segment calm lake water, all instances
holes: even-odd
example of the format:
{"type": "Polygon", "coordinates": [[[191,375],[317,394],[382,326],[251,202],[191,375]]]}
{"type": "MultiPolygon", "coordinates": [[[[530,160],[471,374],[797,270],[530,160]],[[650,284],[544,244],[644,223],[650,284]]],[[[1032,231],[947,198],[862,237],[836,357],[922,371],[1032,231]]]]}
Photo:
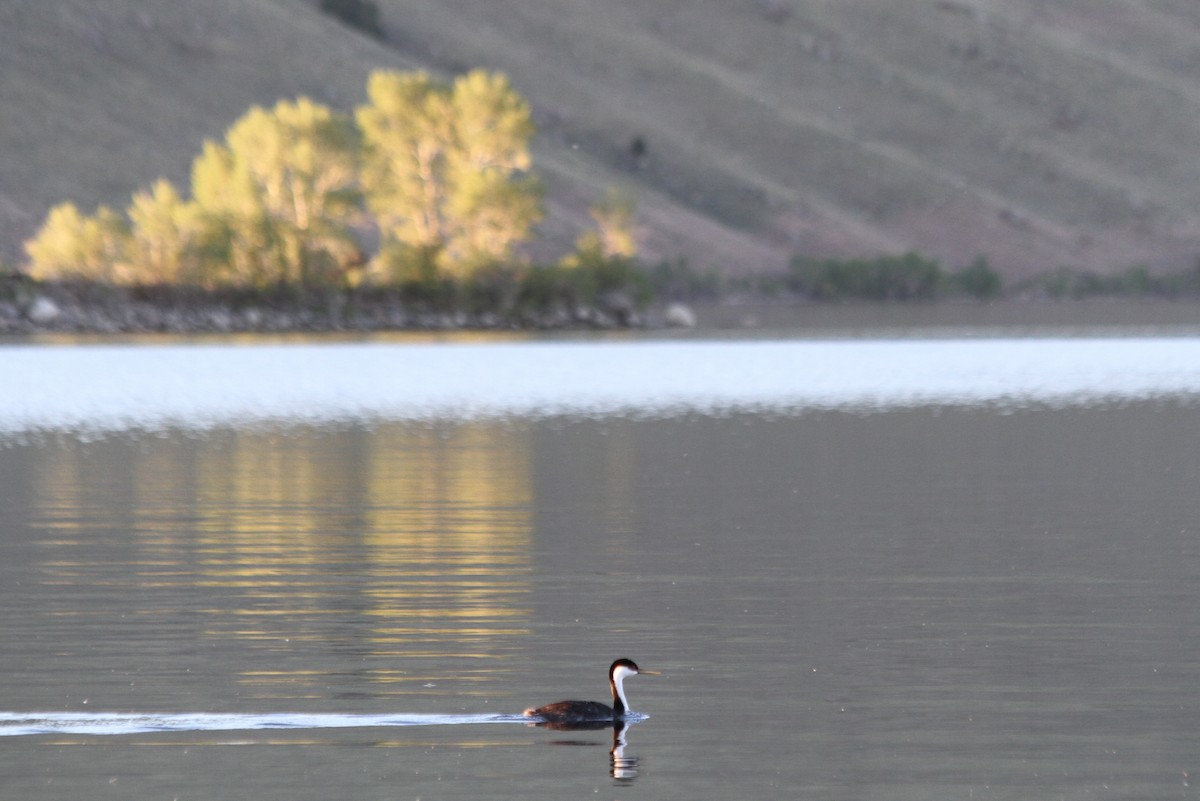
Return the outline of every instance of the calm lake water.
{"type": "Polygon", "coordinates": [[[345,379],[333,394],[322,380],[338,364],[381,358],[416,364],[409,344],[305,352],[278,345],[273,361],[234,347],[193,350],[207,360],[170,373],[158,347],[0,348],[0,368],[55,398],[54,359],[83,354],[94,376],[115,375],[131,397],[72,388],[62,429],[0,391],[0,797],[28,799],[802,798],[821,799],[1191,798],[1200,767],[1200,367],[1194,338],[986,339],[994,372],[972,373],[973,394],[945,381],[947,351],[874,340],[776,343],[795,383],[754,375],[761,340],[717,358],[703,346],[660,354],[626,377],[614,366],[598,389],[519,400],[549,384],[537,369],[626,356],[579,352],[571,341],[489,352],[531,362],[499,407],[452,387],[400,401],[345,379]],[[650,717],[629,727],[615,756],[612,731],[547,731],[505,719],[528,706],[566,697],[606,699],[605,668],[620,655],[665,673],[627,682],[632,706],[650,717]],[[674,395],[637,393],[672,363],[680,376],[740,362],[743,373],[717,375],[674,395]],[[232,378],[214,387],[206,371],[225,354],[232,378]],[[251,397],[241,393],[240,371],[267,375],[251,397]],[[180,391],[132,398],[155,379],[180,391]],[[1095,358],[1064,387],[1051,376],[1095,358]],[[815,376],[837,385],[820,395],[801,390],[815,376]],[[731,380],[758,392],[713,395],[731,380]]]}

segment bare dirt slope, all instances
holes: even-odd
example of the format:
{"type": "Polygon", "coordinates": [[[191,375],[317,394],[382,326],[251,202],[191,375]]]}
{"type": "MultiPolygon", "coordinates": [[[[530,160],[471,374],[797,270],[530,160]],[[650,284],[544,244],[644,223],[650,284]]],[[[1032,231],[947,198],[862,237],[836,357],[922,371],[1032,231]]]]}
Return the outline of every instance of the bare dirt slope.
{"type": "Polygon", "coordinates": [[[540,258],[562,251],[586,222],[586,207],[610,186],[630,187],[639,198],[646,253],[651,258],[685,255],[695,264],[737,271],[780,269],[795,252],[845,255],[916,249],[955,267],[981,254],[1012,276],[1064,265],[1105,270],[1139,264],[1176,268],[1193,263],[1200,251],[1200,4],[1189,0],[573,0],[379,0],[388,40],[379,44],[324,17],[309,0],[123,0],[8,1],[0,8],[0,254],[12,261],[51,203],[70,198],[89,208],[102,201],[124,207],[130,192],[162,174],[182,183],[203,138],[218,136],[248,106],[302,93],[347,110],[360,100],[368,70],[379,66],[422,67],[446,74],[474,66],[503,69],[533,104],[540,127],[536,158],[549,190],[540,258]]]}

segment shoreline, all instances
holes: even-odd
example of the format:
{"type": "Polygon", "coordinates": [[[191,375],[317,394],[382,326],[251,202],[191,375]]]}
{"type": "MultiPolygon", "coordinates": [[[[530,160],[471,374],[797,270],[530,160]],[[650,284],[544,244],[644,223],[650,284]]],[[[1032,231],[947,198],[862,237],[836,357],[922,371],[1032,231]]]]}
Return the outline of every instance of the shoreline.
{"type": "Polygon", "coordinates": [[[85,335],[169,334],[179,335],[495,331],[582,331],[636,330],[695,326],[695,318],[688,305],[677,303],[653,304],[640,308],[626,292],[611,292],[591,304],[556,304],[541,308],[490,308],[466,299],[410,300],[397,290],[357,290],[294,292],[282,291],[208,290],[168,287],[130,288],[97,284],[44,282],[36,284],[16,283],[0,296],[0,335],[66,334],[85,335]]]}
{"type": "Polygon", "coordinates": [[[481,332],[506,333],[694,330],[730,335],[786,331],[818,336],[845,336],[864,331],[896,335],[956,332],[974,336],[1016,331],[1062,335],[1111,332],[1121,334],[1165,332],[1177,335],[1200,335],[1200,298],[1100,297],[1070,300],[1021,295],[987,302],[952,299],[925,301],[815,301],[793,296],[773,297],[744,294],[655,301],[640,307],[625,293],[612,293],[589,305],[557,305],[540,309],[467,308],[468,303],[413,301],[395,290],[356,290],[305,294],[262,291],[207,291],[184,288],[125,288],[94,284],[22,283],[5,286],[0,282],[0,334],[12,338],[41,335],[88,336],[159,334],[181,336],[241,334],[288,335],[481,332]]]}

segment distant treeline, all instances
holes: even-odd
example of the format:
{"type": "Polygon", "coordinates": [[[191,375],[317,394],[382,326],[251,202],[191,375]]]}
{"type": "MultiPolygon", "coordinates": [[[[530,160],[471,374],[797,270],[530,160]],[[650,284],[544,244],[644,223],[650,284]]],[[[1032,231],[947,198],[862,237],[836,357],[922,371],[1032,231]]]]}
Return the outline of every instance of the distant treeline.
{"type": "Polygon", "coordinates": [[[697,271],[681,260],[645,268],[645,280],[653,296],[680,299],[695,297],[717,299],[734,293],[773,298],[792,296],[813,301],[932,301],[955,298],[986,301],[1009,297],[1041,297],[1059,300],[1104,297],[1200,298],[1200,259],[1193,267],[1177,272],[1153,273],[1142,265],[1107,275],[1064,267],[1010,283],[981,256],[962,269],[948,270],[935,260],[910,252],[902,254],[848,259],[796,256],[784,273],[749,276],[727,276],[715,270],[697,271]]]}
{"type": "Polygon", "coordinates": [[[856,299],[880,301],[895,300],[934,300],[948,296],[987,301],[1006,296],[1041,296],[1057,299],[1080,299],[1103,296],[1172,298],[1186,296],[1200,296],[1200,262],[1191,268],[1177,273],[1152,274],[1145,266],[1135,266],[1123,271],[1106,275],[1063,267],[1009,284],[982,256],[959,270],[946,270],[937,261],[912,253],[897,256],[882,256],[871,259],[819,259],[795,258],[783,282],[786,289],[816,300],[856,299]]]}

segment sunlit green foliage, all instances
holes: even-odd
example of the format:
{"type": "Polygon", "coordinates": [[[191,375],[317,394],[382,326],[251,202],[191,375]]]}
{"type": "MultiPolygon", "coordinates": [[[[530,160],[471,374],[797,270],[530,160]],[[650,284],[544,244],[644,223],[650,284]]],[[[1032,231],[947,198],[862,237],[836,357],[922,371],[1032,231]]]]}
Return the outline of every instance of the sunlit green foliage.
{"type": "Polygon", "coordinates": [[[212,282],[260,286],[268,284],[281,270],[278,263],[274,234],[260,195],[255,191],[248,172],[238,168],[230,148],[208,141],[192,166],[192,188],[194,198],[207,217],[213,233],[207,276],[212,282]]]}
{"type": "Polygon", "coordinates": [[[596,228],[584,232],[577,240],[575,250],[563,258],[556,270],[544,268],[543,275],[529,275],[521,297],[529,299],[556,295],[575,305],[596,307],[624,322],[638,309],[649,301],[652,285],[636,260],[635,200],[626,193],[614,190],[589,209],[596,228]]]}
{"type": "Polygon", "coordinates": [[[85,278],[115,283],[166,283],[303,286],[336,282],[361,255],[349,225],[359,213],[357,133],[350,119],[302,97],[294,102],[282,102],[270,110],[255,107],[230,128],[223,143],[207,142],[192,168],[192,200],[184,200],[171,184],[161,179],[149,190],[135,193],[125,218],[104,206],[93,216],[84,216],[73,204],[64,204],[52,210],[38,235],[27,244],[31,275],[42,278],[85,278]]]}
{"type": "Polygon", "coordinates": [[[170,182],[160,178],[150,190],[135,193],[128,211],[131,238],[129,256],[133,274],[139,283],[164,284],[199,284],[204,282],[206,247],[211,241],[211,224],[197,203],[184,200],[170,182]]]}
{"type": "Polygon", "coordinates": [[[44,278],[77,277],[122,284],[184,283],[201,285],[290,286],[324,285],[340,281],[349,266],[362,258],[350,225],[361,212],[358,182],[358,136],[351,120],[307,99],[278,103],[273,109],[253,108],[230,128],[223,143],[206,142],[192,169],[192,200],[185,200],[170,183],[160,179],[150,190],[135,193],[125,218],[104,206],[89,218],[70,203],[52,209],[40,233],[27,244],[32,276],[44,278]]]}
{"type": "Polygon", "coordinates": [[[528,145],[533,132],[530,108],[502,75],[476,70],[446,85],[423,73],[378,72],[368,84],[369,103],[357,110],[356,120],[305,98],[251,109],[228,130],[222,142],[207,141],[192,167],[190,201],[164,181],[135,194],[126,219],[105,207],[89,218],[69,203],[55,209],[28,248],[32,274],[45,278],[82,277],[119,283],[180,282],[199,285],[278,286],[312,287],[357,283],[357,268],[365,262],[356,229],[377,228],[381,246],[373,264],[384,279],[394,281],[462,279],[480,268],[510,263],[541,215],[540,188],[532,173],[528,145]]]}
{"type": "Polygon", "coordinates": [[[577,240],[575,253],[569,255],[563,262],[568,266],[576,266],[582,264],[595,264],[608,260],[633,260],[637,254],[636,230],[634,221],[636,205],[634,198],[629,193],[613,190],[602,200],[592,205],[589,210],[596,227],[586,232],[577,240]]]}
{"type": "Polygon", "coordinates": [[[107,206],[101,206],[93,216],[84,216],[73,203],[63,203],[51,209],[44,224],[35,237],[26,243],[30,276],[39,279],[53,278],[84,279],[111,282],[120,282],[128,278],[129,227],[120,215],[107,206]]]}
{"type": "Polygon", "coordinates": [[[223,144],[208,143],[193,167],[193,193],[199,205],[225,233],[228,280],[254,285],[288,284],[301,286],[334,282],[359,253],[350,225],[358,211],[357,176],[357,135],[349,119],[303,97],[294,102],[281,102],[272,109],[253,108],[229,129],[223,144]]]}
{"type": "Polygon", "coordinates": [[[417,278],[440,274],[462,277],[483,266],[509,261],[541,215],[540,190],[537,181],[527,173],[531,166],[528,144],[534,130],[529,106],[511,87],[505,76],[478,70],[458,78],[451,86],[438,82],[425,73],[376,72],[368,82],[369,103],[355,112],[365,145],[362,179],[367,205],[378,223],[382,240],[379,262],[390,277],[417,278]]]}

